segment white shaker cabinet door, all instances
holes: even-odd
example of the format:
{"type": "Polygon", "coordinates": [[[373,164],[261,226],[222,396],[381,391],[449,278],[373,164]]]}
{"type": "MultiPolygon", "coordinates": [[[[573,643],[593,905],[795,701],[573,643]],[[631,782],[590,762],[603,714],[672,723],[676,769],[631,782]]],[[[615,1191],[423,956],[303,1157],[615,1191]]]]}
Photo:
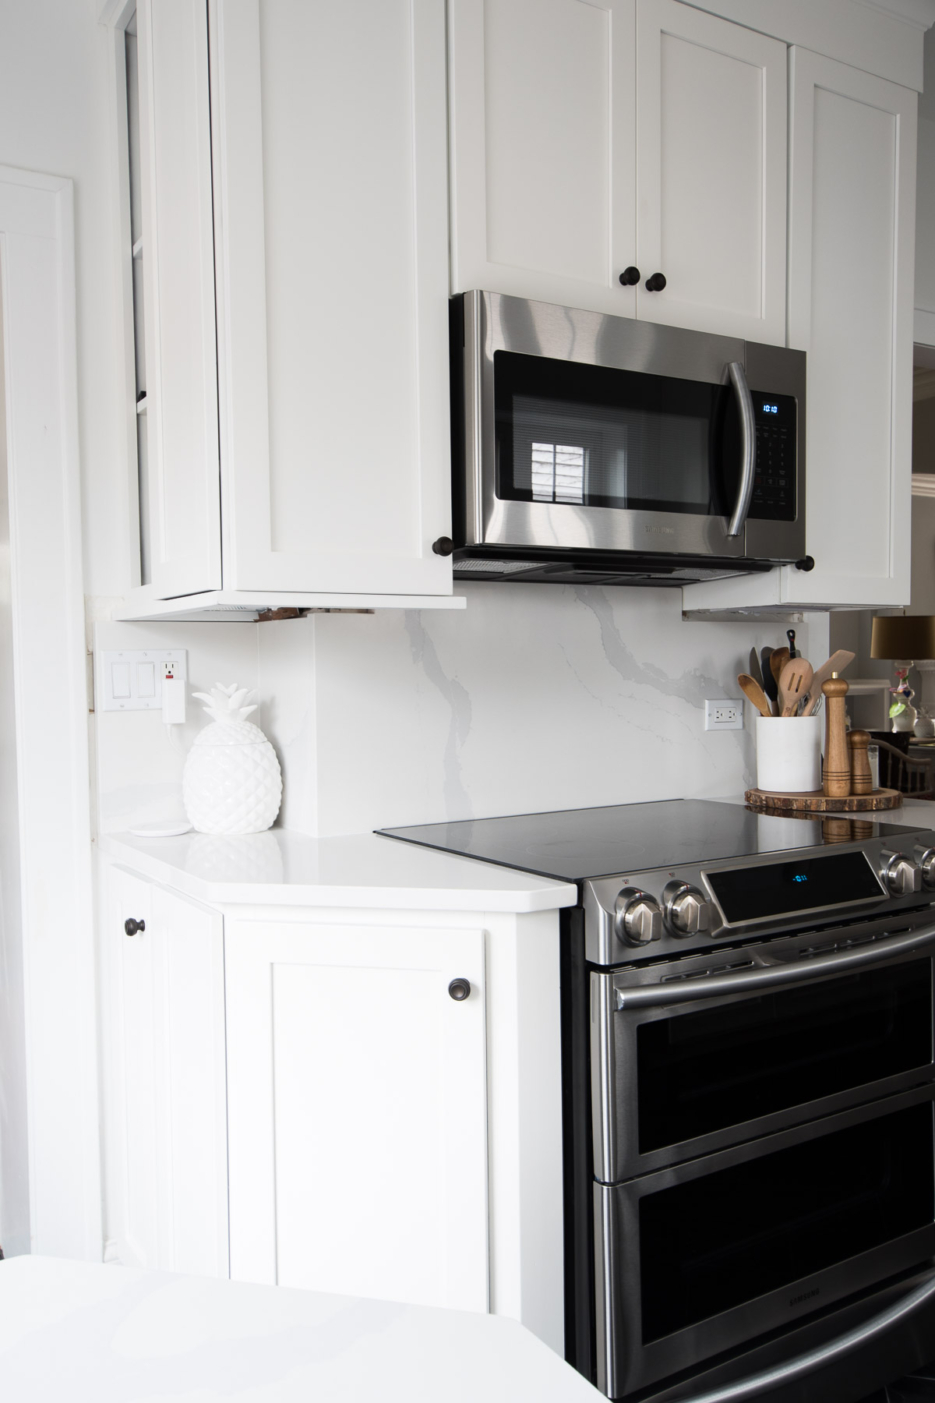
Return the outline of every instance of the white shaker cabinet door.
{"type": "Polygon", "coordinates": [[[783,43],[673,0],[637,0],[637,115],[638,265],[643,277],[637,288],[637,316],[658,322],[780,345],[786,339],[786,203],[787,49],[783,43]],[[663,274],[663,290],[653,290],[653,277],[663,274]]]}
{"type": "Polygon", "coordinates": [[[120,1256],[129,1264],[194,1274],[228,1276],[227,1172],[222,918],[217,914],[120,869],[110,870],[104,936],[109,966],[114,971],[116,1065],[113,1133],[117,1179],[110,1207],[120,1256]],[[140,927],[129,935],[128,919],[140,927]]]}
{"type": "Polygon", "coordinates": [[[817,562],[810,574],[784,568],[783,598],[791,603],[830,603],[857,607],[902,605],[909,603],[913,270],[916,156],[916,93],[801,49],[793,49],[789,325],[790,344],[807,351],[807,552],[817,562]]]}
{"type": "Polygon", "coordinates": [[[231,1276],[235,1279],[479,1311],[487,1309],[486,1083],[483,932],[251,922],[233,922],[227,933],[228,1081],[229,1085],[231,1276]],[[470,996],[459,1002],[449,995],[449,984],[458,977],[470,981],[470,996]]]}
{"type": "Polygon", "coordinates": [[[294,0],[210,0],[221,455],[224,503],[224,585],[233,590],[446,595],[452,592],[451,562],[431,550],[434,541],[451,533],[448,390],[445,12],[443,0],[355,0],[344,3],[298,3],[294,0]]]}
{"type": "Polygon", "coordinates": [[[635,0],[453,0],[449,35],[452,139],[452,291],[477,288],[620,315],[634,316],[635,292],[619,282],[620,272],[636,262],[634,97],[635,69],[635,0]]]}
{"type": "Polygon", "coordinates": [[[145,399],[138,408],[145,424],[140,452],[141,580],[146,595],[158,599],[221,588],[221,534],[207,9],[206,0],[138,0],[139,110],[142,234],[133,256],[143,280],[142,334],[145,346],[145,399]]]}

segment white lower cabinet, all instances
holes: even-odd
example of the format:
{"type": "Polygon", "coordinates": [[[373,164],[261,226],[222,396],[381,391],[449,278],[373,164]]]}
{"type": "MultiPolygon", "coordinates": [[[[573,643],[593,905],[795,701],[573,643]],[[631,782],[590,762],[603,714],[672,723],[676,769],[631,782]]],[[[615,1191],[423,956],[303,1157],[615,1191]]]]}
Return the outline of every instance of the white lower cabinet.
{"type": "Polygon", "coordinates": [[[230,921],[227,936],[231,1276],[238,1279],[481,1311],[488,1307],[486,1083],[483,931],[230,921]],[[455,1000],[448,988],[457,979],[470,983],[469,997],[455,1000]]]}
{"type": "Polygon", "coordinates": [[[231,918],[123,869],[111,867],[105,875],[105,1045],[108,1076],[108,1229],[112,1253],[126,1264],[478,1311],[489,1309],[485,935],[483,929],[231,918]]]}
{"type": "Polygon", "coordinates": [[[112,1120],[108,1158],[110,1173],[108,1232],[121,1260],[131,1265],[196,1274],[228,1275],[227,1170],[222,919],[218,914],[119,868],[110,872],[104,907],[104,957],[115,1016],[107,1021],[112,1120]]]}

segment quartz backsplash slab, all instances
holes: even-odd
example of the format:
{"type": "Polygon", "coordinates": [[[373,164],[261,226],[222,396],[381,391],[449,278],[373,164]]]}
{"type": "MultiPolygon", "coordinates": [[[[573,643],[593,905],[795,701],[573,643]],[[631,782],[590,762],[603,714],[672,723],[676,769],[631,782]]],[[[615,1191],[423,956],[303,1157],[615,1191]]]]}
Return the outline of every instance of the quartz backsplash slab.
{"type": "MultiPolygon", "coordinates": [[[[266,624],[97,624],[96,648],[187,647],[190,691],[235,681],[260,690],[259,723],[277,748],[285,780],[281,826],[322,837],[384,827],[536,810],[739,793],[754,781],[752,715],[741,732],[704,732],[704,700],[738,696],[736,674],[747,669],[750,646],[784,645],[786,621],[704,622],[682,620],[680,590],[479,584],[459,586],[468,599],[463,613],[383,611],[370,615],[320,615],[266,624]]],[[[205,719],[190,699],[187,724],[168,731],[157,713],[99,713],[94,726],[100,826],[110,833],[180,809],[180,774],[186,751],[205,719]]],[[[795,627],[800,650],[826,653],[827,620],[815,615],[795,627]]]]}

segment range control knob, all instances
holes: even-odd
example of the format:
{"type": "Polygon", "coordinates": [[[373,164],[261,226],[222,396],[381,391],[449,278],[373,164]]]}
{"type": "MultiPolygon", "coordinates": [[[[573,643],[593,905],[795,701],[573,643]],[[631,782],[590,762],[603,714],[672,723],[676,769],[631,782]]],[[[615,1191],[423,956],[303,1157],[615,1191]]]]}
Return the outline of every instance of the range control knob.
{"type": "Polygon", "coordinates": [[[890,893],[895,896],[905,896],[921,890],[922,880],[922,872],[917,864],[903,854],[897,853],[888,857],[882,871],[884,883],[890,893]]]}
{"type": "Polygon", "coordinates": [[[637,888],[625,887],[619,893],[615,902],[614,930],[619,940],[630,946],[644,946],[660,938],[663,930],[663,919],[661,907],[655,899],[637,888]]]}
{"type": "Polygon", "coordinates": [[[917,848],[917,860],[922,876],[923,885],[928,888],[935,888],[935,848],[921,849],[917,848]]]}
{"type": "Polygon", "coordinates": [[[682,938],[709,930],[712,922],[712,912],[710,903],[702,891],[685,882],[674,880],[664,888],[663,896],[666,921],[673,934],[682,938]]]}

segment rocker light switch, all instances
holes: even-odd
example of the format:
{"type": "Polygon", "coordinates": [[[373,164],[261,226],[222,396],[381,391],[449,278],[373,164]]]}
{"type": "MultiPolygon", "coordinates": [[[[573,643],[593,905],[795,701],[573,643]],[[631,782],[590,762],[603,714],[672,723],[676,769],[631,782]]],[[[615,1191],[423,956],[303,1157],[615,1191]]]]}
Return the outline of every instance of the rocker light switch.
{"type": "Polygon", "coordinates": [[[180,682],[180,689],[170,703],[174,715],[181,713],[184,721],[184,684],[187,677],[187,649],[103,651],[97,655],[97,680],[95,689],[99,710],[159,710],[163,708],[163,678],[170,677],[180,682]]]}

